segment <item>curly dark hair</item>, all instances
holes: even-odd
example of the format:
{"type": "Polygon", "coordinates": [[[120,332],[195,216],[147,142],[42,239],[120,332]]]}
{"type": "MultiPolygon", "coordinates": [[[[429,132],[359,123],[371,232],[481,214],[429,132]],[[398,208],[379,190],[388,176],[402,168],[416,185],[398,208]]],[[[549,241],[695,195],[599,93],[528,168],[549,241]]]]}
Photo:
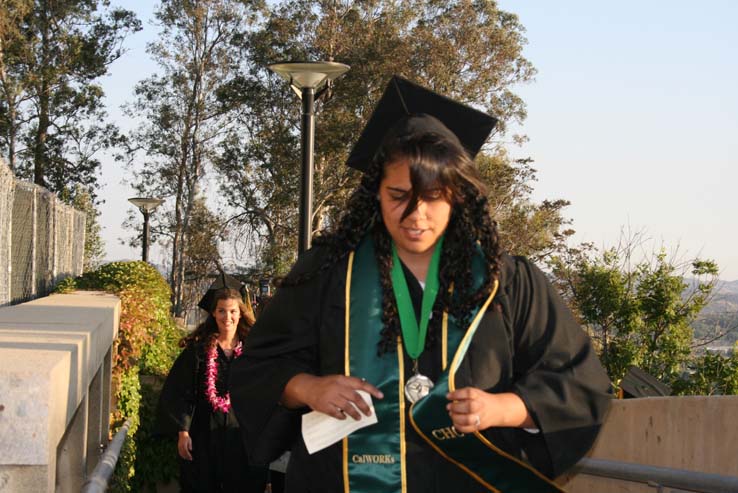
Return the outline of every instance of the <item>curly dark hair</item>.
{"type": "Polygon", "coordinates": [[[452,206],[451,216],[446,230],[439,272],[439,294],[434,305],[426,342],[426,348],[435,342],[442,320],[442,314],[445,310],[465,327],[472,310],[488,297],[499,274],[500,250],[496,223],[491,216],[487,199],[487,190],[471,158],[455,136],[430,132],[396,136],[390,131],[356,189],[348,200],[344,214],[333,231],[315,238],[314,244],[327,247],[326,261],[316,271],[282,281],[282,285],[296,285],[330,268],[357,248],[363,238],[371,233],[375,242],[375,253],[380,275],[383,297],[382,336],[378,349],[379,354],[395,351],[397,337],[401,332],[397,308],[393,292],[390,272],[392,267],[391,238],[382,220],[378,194],[386,165],[402,160],[409,162],[412,189],[408,204],[402,216],[403,220],[414,211],[420,199],[440,188],[452,206]],[[473,286],[472,259],[475,255],[477,244],[485,259],[486,273],[481,286],[473,286]]]}
{"type": "Polygon", "coordinates": [[[240,292],[236,290],[228,288],[223,288],[216,291],[212,299],[212,305],[209,310],[207,319],[188,335],[179,341],[179,347],[186,347],[194,345],[208,345],[213,344],[218,333],[218,327],[214,315],[219,300],[228,300],[232,299],[237,301],[239,306],[240,316],[237,326],[236,331],[237,336],[240,341],[245,341],[248,334],[255,321],[254,316],[243,302],[240,292]]]}

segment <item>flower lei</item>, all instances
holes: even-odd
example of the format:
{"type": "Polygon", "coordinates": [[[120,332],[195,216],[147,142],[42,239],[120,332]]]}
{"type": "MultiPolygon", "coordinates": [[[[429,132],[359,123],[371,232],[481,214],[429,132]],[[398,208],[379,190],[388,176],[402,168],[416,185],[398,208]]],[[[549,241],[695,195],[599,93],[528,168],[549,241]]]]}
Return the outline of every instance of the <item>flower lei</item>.
{"type": "MultiPolygon", "coordinates": [[[[220,411],[224,413],[228,413],[231,407],[230,393],[226,392],[224,396],[219,396],[217,393],[216,384],[218,372],[217,357],[217,343],[214,338],[212,345],[210,343],[206,356],[206,396],[214,411],[220,411]]],[[[239,357],[243,351],[243,345],[240,340],[238,344],[234,349],[234,359],[239,357]]]]}

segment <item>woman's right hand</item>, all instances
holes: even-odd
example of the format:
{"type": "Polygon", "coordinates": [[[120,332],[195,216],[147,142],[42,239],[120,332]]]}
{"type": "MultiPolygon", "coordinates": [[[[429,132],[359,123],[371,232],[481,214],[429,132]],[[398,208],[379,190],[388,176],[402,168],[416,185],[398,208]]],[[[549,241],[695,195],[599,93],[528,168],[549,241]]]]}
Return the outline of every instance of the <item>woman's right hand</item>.
{"type": "Polygon", "coordinates": [[[189,435],[188,431],[180,431],[178,435],[178,442],[177,447],[179,456],[184,459],[189,461],[193,460],[191,453],[192,449],[192,441],[189,435]]]}
{"type": "Polygon", "coordinates": [[[341,375],[318,376],[302,373],[291,378],[285,387],[282,398],[282,405],[294,408],[306,405],[312,409],[342,420],[348,415],[357,420],[361,419],[360,412],[367,416],[371,416],[371,409],[357,391],[362,389],[377,399],[383,399],[383,394],[379,389],[360,378],[341,375]]]}

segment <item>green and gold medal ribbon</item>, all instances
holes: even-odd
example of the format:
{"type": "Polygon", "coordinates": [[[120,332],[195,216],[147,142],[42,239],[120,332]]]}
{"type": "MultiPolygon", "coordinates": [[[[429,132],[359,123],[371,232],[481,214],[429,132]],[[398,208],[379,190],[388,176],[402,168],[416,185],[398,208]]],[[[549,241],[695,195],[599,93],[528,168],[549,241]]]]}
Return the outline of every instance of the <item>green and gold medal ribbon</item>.
{"type": "Polygon", "coordinates": [[[422,300],[420,321],[417,320],[410,296],[408,286],[400,261],[394,241],[392,243],[392,258],[393,262],[391,272],[392,285],[398,310],[404,347],[411,359],[416,362],[424,348],[430,316],[439,288],[439,268],[442,246],[444,237],[442,235],[437,242],[428,268],[422,300]]]}

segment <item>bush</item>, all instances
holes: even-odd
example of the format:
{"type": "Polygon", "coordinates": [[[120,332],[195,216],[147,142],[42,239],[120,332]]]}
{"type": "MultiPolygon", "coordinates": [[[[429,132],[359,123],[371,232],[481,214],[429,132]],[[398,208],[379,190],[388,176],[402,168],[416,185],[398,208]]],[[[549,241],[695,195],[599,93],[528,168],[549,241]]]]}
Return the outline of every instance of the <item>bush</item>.
{"type": "Polygon", "coordinates": [[[156,483],[167,483],[178,476],[178,468],[176,440],[172,439],[164,439],[154,434],[154,429],[156,409],[164,378],[159,376],[141,376],[141,391],[142,397],[139,411],[140,423],[136,436],[135,474],[132,479],[132,491],[155,491],[156,483]]]}
{"type": "Polygon", "coordinates": [[[111,430],[114,435],[127,419],[131,419],[127,438],[122,446],[116,467],[111,480],[109,490],[114,493],[123,493],[131,491],[130,482],[135,474],[135,465],[137,449],[137,442],[135,438],[139,425],[139,412],[141,397],[141,389],[139,381],[139,371],[137,367],[133,367],[125,371],[120,372],[113,379],[114,394],[117,404],[111,415],[111,430]]]}
{"type": "Polygon", "coordinates": [[[160,330],[151,344],[146,345],[142,352],[139,364],[141,375],[141,404],[139,410],[140,423],[136,436],[135,476],[133,478],[133,491],[154,491],[156,483],[166,483],[178,476],[176,440],[164,440],[155,434],[156,407],[164,380],[177,356],[181,350],[178,345],[179,340],[185,335],[184,331],[175,324],[173,318],[169,317],[160,326],[160,330]]]}
{"type": "Polygon", "coordinates": [[[101,290],[117,295],[121,301],[121,310],[118,336],[114,344],[112,378],[115,403],[111,419],[111,430],[114,434],[127,419],[131,419],[128,438],[122,448],[118,463],[110,485],[110,491],[117,492],[139,491],[159,480],[166,481],[176,474],[176,453],[164,452],[165,445],[152,438],[154,414],[159,390],[149,385],[141,385],[139,375],[166,375],[179,351],[177,342],[185,334],[176,325],[170,314],[171,303],[169,286],[159,272],[150,264],[139,261],[110,263],[76,278],[68,278],[59,283],[55,291],[59,293],[66,293],[75,290],[101,290]]]}
{"type": "Polygon", "coordinates": [[[693,359],[689,365],[689,370],[674,386],[674,393],[681,395],[738,395],[738,344],[728,357],[718,353],[707,352],[693,359]]]}
{"type": "Polygon", "coordinates": [[[176,325],[173,318],[169,317],[159,324],[159,331],[156,335],[151,343],[146,345],[142,351],[139,364],[142,375],[148,375],[164,377],[167,375],[175,359],[181,351],[177,343],[186,335],[186,332],[176,325]]]}

